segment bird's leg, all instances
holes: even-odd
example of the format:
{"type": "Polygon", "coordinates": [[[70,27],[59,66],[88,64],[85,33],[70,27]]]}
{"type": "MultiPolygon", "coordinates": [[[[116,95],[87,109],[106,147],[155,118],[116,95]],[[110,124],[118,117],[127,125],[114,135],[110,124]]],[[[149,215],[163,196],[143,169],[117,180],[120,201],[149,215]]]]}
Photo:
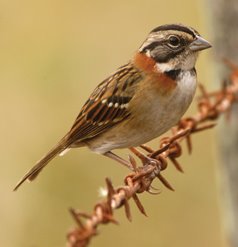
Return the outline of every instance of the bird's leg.
{"type": "Polygon", "coordinates": [[[137,148],[132,147],[128,149],[133,153],[142,161],[143,165],[152,164],[156,164],[159,162],[156,159],[152,158],[149,157],[142,152],[137,149],[137,148]]]}
{"type": "Polygon", "coordinates": [[[140,147],[149,153],[154,153],[154,150],[150,147],[144,144],[140,145],[140,147]]]}
{"type": "Polygon", "coordinates": [[[133,168],[131,164],[129,163],[131,162],[129,162],[115,154],[110,151],[107,152],[103,154],[103,155],[112,159],[116,161],[125,166],[131,170],[133,170],[133,168]]]}

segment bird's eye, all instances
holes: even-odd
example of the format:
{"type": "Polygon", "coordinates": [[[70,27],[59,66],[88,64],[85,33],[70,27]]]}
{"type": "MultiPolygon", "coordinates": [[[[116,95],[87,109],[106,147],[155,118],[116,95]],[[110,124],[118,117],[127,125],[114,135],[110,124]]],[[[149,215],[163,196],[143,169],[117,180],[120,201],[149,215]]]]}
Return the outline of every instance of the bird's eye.
{"type": "Polygon", "coordinates": [[[171,35],[171,37],[170,35],[168,39],[169,43],[168,44],[172,47],[178,47],[180,44],[180,40],[177,36],[173,35],[171,35]]]}

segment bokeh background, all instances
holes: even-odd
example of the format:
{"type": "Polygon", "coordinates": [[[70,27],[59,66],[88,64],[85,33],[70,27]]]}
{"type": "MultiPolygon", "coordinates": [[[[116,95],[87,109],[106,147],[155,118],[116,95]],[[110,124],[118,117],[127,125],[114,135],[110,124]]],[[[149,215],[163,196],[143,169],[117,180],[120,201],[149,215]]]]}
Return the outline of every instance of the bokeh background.
{"type": "MultiPolygon", "coordinates": [[[[36,182],[24,185],[18,192],[12,192],[14,185],[25,172],[52,146],[57,142],[70,127],[81,107],[94,87],[116,68],[128,61],[143,41],[150,30],[159,25],[166,23],[182,23],[195,27],[205,38],[210,39],[208,20],[209,11],[205,2],[185,0],[178,1],[166,0],[99,1],[23,0],[0,0],[0,137],[0,199],[0,246],[12,247],[65,246],[66,232],[75,224],[67,211],[69,207],[74,207],[90,213],[94,204],[98,199],[98,188],[104,186],[104,177],[110,177],[115,185],[119,185],[128,171],[106,158],[92,153],[84,148],[72,151],[63,157],[55,159],[44,171],[36,182]]],[[[215,129],[203,132],[193,137],[194,150],[192,156],[185,152],[181,160],[186,174],[179,174],[171,165],[165,173],[167,178],[175,188],[177,192],[170,192],[158,183],[154,184],[163,192],[157,196],[146,194],[140,196],[149,217],[145,219],[132,204],[133,222],[127,222],[122,209],[115,213],[120,223],[120,227],[112,225],[99,228],[100,234],[92,241],[91,246],[145,246],[222,247],[226,246],[221,219],[216,178],[218,163],[215,129]]],[[[212,64],[212,51],[204,51],[200,57],[197,66],[199,81],[204,83],[209,89],[213,89],[212,64]]],[[[195,100],[187,114],[193,114],[197,108],[195,100]]],[[[150,145],[157,147],[160,140],[154,140],[150,145]]],[[[118,153],[126,155],[128,151],[118,151],[118,153]]]]}

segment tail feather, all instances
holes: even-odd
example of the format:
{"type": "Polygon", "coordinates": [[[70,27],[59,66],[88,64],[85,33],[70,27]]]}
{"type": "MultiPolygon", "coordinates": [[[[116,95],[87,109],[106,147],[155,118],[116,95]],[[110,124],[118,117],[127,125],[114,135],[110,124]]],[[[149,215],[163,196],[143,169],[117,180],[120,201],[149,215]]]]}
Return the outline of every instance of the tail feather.
{"type": "Polygon", "coordinates": [[[64,151],[67,147],[68,146],[62,145],[62,142],[60,142],[52,149],[41,159],[36,163],[34,167],[29,170],[24,176],[16,185],[14,189],[15,192],[26,180],[33,181],[37,176],[48,163],[57,155],[64,151]]]}

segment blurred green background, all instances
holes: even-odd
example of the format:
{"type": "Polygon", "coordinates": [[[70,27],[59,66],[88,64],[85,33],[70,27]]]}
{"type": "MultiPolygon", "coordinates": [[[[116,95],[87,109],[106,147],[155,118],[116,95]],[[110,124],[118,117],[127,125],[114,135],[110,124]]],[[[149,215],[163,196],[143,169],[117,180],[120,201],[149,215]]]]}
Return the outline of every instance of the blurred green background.
{"type": "MultiPolygon", "coordinates": [[[[36,182],[25,185],[13,194],[12,189],[21,176],[50,148],[59,140],[70,127],[83,104],[94,87],[118,67],[127,62],[143,41],[150,30],[161,24],[170,23],[183,23],[194,27],[209,40],[209,29],[207,21],[208,10],[205,2],[188,0],[174,1],[170,0],[138,1],[99,1],[21,0],[0,0],[0,113],[1,117],[0,126],[0,182],[0,246],[13,247],[64,246],[66,233],[74,224],[67,210],[71,206],[90,213],[94,204],[98,199],[98,188],[104,185],[104,177],[109,176],[115,185],[119,185],[128,171],[106,158],[92,153],[85,148],[72,151],[65,156],[54,160],[44,171],[36,182]]],[[[190,157],[186,151],[181,159],[186,174],[179,174],[171,165],[164,174],[175,188],[176,192],[167,191],[159,182],[155,182],[155,186],[160,188],[162,192],[158,197],[147,194],[139,195],[149,216],[145,219],[132,204],[133,222],[129,223],[125,218],[123,210],[116,211],[116,218],[120,221],[120,226],[99,227],[100,234],[92,241],[91,246],[142,246],[225,247],[216,182],[217,159],[215,130],[210,130],[193,136],[194,152],[190,157]]],[[[206,51],[200,56],[197,68],[199,80],[212,89],[211,51],[206,51]]],[[[187,114],[193,114],[196,108],[195,101],[187,114]]],[[[156,148],[159,142],[155,140],[150,144],[156,148]]],[[[127,150],[117,152],[127,154],[127,150]]]]}

